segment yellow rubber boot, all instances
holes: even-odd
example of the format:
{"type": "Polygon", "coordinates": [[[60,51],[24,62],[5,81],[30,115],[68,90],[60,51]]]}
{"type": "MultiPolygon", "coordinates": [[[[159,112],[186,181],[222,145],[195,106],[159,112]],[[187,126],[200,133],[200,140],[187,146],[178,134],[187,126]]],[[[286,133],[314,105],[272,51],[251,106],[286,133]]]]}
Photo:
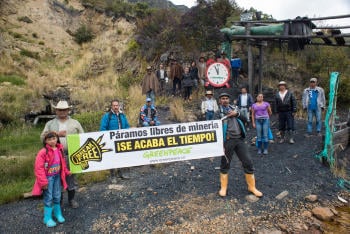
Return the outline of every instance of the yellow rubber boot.
{"type": "Polygon", "coordinates": [[[263,195],[261,191],[260,193],[260,191],[256,189],[255,184],[255,179],[254,174],[245,174],[246,181],[248,186],[248,191],[249,191],[255,195],[257,197],[262,197],[263,195]]]}
{"type": "Polygon", "coordinates": [[[218,191],[219,196],[224,197],[227,195],[228,178],[228,174],[226,174],[220,173],[220,178],[221,188],[219,192],[218,191]]]}

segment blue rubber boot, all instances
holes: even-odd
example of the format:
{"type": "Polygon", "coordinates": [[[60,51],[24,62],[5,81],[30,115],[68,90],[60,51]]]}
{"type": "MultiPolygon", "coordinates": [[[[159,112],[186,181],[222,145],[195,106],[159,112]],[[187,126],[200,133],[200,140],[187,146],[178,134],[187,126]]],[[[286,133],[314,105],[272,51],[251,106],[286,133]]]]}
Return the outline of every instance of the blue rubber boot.
{"type": "Polygon", "coordinates": [[[59,223],[63,223],[65,222],[65,218],[62,216],[61,207],[59,203],[58,204],[54,204],[53,208],[53,212],[54,216],[57,220],[59,223]]]}
{"type": "Polygon", "coordinates": [[[262,142],[261,141],[257,141],[258,155],[261,155],[262,153],[262,142]]]}
{"type": "Polygon", "coordinates": [[[44,220],[43,220],[45,225],[48,227],[54,227],[56,226],[56,222],[52,219],[52,213],[53,209],[52,207],[44,206],[44,220]]]}
{"type": "Polygon", "coordinates": [[[263,142],[264,148],[263,154],[266,155],[268,154],[268,144],[270,143],[266,142],[263,142]]]}

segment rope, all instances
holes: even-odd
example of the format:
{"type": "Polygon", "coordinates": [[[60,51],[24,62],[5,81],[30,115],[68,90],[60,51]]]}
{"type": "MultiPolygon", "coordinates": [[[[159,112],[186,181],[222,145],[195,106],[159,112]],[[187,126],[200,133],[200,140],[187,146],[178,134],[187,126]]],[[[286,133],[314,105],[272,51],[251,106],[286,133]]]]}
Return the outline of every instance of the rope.
{"type": "MultiPolygon", "coordinates": [[[[337,130],[335,126],[335,119],[337,118],[336,113],[336,109],[337,93],[339,81],[339,72],[332,72],[330,76],[330,82],[329,103],[325,119],[325,135],[324,148],[320,154],[316,155],[316,158],[320,159],[322,158],[327,160],[331,167],[334,167],[335,158],[334,157],[335,147],[333,143],[334,132],[337,130]]],[[[339,177],[337,185],[343,189],[350,191],[350,181],[339,177]]]]}

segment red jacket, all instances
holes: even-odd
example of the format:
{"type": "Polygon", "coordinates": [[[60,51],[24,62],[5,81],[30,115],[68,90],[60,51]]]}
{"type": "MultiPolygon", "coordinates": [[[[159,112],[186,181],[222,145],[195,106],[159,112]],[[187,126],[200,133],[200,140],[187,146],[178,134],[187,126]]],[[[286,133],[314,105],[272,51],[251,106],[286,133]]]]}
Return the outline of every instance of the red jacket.
{"type": "MultiPolygon", "coordinates": [[[[33,196],[42,194],[42,188],[47,185],[48,185],[48,182],[46,174],[51,165],[54,158],[54,152],[52,148],[50,146],[46,145],[46,147],[42,148],[38,153],[36,157],[34,168],[34,173],[36,177],[36,179],[32,190],[32,194],[33,196]],[[45,168],[45,163],[49,163],[48,164],[47,168],[45,168]]],[[[67,188],[66,176],[71,174],[66,165],[65,159],[62,153],[63,149],[63,147],[61,144],[57,144],[57,148],[58,148],[60,153],[61,171],[60,178],[61,176],[61,182],[64,189],[68,189],[67,188]]]]}

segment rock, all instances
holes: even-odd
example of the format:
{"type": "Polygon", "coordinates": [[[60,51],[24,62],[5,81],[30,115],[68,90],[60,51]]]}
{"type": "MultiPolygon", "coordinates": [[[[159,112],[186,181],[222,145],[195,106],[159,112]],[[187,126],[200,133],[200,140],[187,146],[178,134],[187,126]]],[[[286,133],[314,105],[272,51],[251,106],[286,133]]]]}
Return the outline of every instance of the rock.
{"type": "Polygon", "coordinates": [[[258,230],[257,233],[260,234],[282,234],[282,231],[275,229],[260,229],[262,230],[258,230]]]}
{"type": "Polygon", "coordinates": [[[152,192],[154,190],[150,187],[148,187],[147,190],[148,192],[152,192]]]}
{"type": "Polygon", "coordinates": [[[305,199],[307,201],[312,202],[316,202],[318,200],[318,196],[316,195],[311,194],[311,195],[306,196],[305,199]]]}
{"type": "Polygon", "coordinates": [[[165,224],[168,226],[171,226],[175,223],[173,221],[169,220],[168,221],[167,220],[165,224]]]}
{"type": "Polygon", "coordinates": [[[117,222],[113,224],[114,229],[115,228],[119,228],[121,226],[120,222],[117,222]]]}
{"type": "Polygon", "coordinates": [[[28,198],[32,197],[32,192],[25,192],[27,193],[23,193],[23,198],[28,198]]]}
{"type": "Polygon", "coordinates": [[[245,198],[248,202],[253,203],[258,201],[259,199],[259,198],[251,194],[246,196],[245,197],[245,198]]]}
{"type": "Polygon", "coordinates": [[[320,220],[325,221],[329,221],[333,218],[334,214],[331,210],[330,208],[326,207],[317,207],[313,209],[312,210],[313,215],[319,219],[320,220]]]}
{"type": "Polygon", "coordinates": [[[282,231],[286,232],[288,228],[287,225],[283,224],[278,224],[278,226],[282,231]]]}
{"type": "Polygon", "coordinates": [[[304,217],[312,217],[312,213],[309,211],[304,211],[304,213],[303,211],[301,215],[304,217]]]}
{"type": "Polygon", "coordinates": [[[116,190],[121,191],[125,188],[124,187],[123,185],[115,184],[110,184],[109,186],[108,184],[108,189],[112,190],[116,190]]]}
{"type": "Polygon", "coordinates": [[[277,200],[280,200],[287,196],[287,195],[290,193],[286,190],[282,192],[275,197],[277,200]]]}

